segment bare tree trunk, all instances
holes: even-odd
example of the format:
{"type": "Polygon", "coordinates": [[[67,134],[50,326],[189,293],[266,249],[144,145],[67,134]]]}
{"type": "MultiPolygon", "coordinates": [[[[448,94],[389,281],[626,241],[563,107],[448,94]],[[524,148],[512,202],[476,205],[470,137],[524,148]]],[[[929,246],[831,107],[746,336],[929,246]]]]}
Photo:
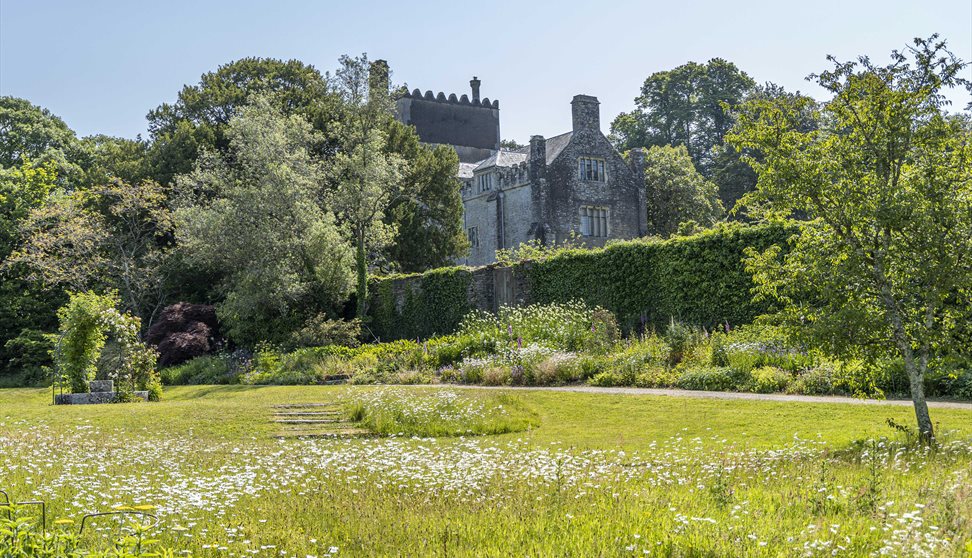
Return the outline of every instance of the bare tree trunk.
{"type": "Polygon", "coordinates": [[[918,426],[920,440],[928,445],[934,442],[933,424],[931,420],[924,391],[924,369],[917,364],[910,346],[902,346],[899,341],[899,350],[904,358],[906,372],[908,376],[910,385],[910,391],[918,426]]]}

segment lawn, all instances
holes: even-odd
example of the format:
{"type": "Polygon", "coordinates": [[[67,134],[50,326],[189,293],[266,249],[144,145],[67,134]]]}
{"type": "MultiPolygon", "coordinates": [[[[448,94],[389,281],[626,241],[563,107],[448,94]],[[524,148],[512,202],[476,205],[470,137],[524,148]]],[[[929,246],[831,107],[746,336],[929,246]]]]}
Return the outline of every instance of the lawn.
{"type": "MultiPolygon", "coordinates": [[[[78,521],[83,513],[121,506],[152,506],[161,519],[157,532],[164,545],[194,556],[362,556],[383,555],[484,556],[824,556],[972,556],[972,410],[932,409],[945,442],[936,453],[905,448],[886,419],[909,425],[914,420],[908,407],[742,401],[538,391],[502,392],[472,389],[432,388],[198,386],[169,388],[162,403],[52,408],[49,390],[0,390],[0,487],[17,499],[43,499],[51,505],[49,517],[78,521]],[[358,421],[358,427],[393,435],[349,438],[277,438],[284,427],[271,421],[274,404],[334,403],[358,421]],[[431,438],[426,433],[469,434],[431,438]]],[[[118,529],[104,519],[83,535],[95,548],[118,529]]],[[[61,530],[78,527],[62,520],[61,530]]]]}

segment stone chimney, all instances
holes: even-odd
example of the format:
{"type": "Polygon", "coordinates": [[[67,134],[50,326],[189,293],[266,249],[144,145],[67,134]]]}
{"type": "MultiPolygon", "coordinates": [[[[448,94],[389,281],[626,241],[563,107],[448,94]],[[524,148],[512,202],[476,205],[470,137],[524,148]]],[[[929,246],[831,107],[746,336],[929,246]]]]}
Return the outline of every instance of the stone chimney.
{"type": "Polygon", "coordinates": [[[390,85],[389,80],[389,66],[387,61],[379,59],[372,62],[369,69],[369,92],[374,91],[380,92],[384,95],[388,94],[390,85]]]}
{"type": "Polygon", "coordinates": [[[645,169],[646,155],[644,148],[632,148],[628,153],[628,163],[630,168],[637,178],[643,181],[645,169]]]}
{"type": "Polygon", "coordinates": [[[480,102],[480,86],[481,82],[478,77],[474,76],[470,83],[472,95],[472,101],[474,104],[480,102]]]}
{"type": "Polygon", "coordinates": [[[585,95],[575,95],[572,101],[572,119],[574,132],[587,131],[594,131],[600,134],[599,107],[599,102],[596,97],[585,95]]]}
{"type": "Polygon", "coordinates": [[[530,137],[530,146],[528,164],[528,174],[531,181],[539,180],[545,178],[546,166],[546,149],[545,138],[541,135],[535,135],[530,137]]]}

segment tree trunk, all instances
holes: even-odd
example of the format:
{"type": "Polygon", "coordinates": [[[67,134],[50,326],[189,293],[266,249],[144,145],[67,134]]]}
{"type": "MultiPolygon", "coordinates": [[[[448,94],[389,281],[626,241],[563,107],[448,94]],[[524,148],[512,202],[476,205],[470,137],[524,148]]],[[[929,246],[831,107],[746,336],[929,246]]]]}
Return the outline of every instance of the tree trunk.
{"type": "Polygon", "coordinates": [[[367,273],[365,247],[365,240],[363,230],[359,230],[357,235],[356,258],[357,284],[356,296],[357,300],[357,318],[364,319],[367,307],[367,273]]]}

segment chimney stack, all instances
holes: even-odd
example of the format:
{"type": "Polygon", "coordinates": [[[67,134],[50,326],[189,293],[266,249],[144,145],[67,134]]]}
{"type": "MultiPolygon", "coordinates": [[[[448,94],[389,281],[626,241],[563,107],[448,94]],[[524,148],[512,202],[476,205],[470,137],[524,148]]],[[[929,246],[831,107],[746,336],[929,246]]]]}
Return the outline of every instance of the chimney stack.
{"type": "Polygon", "coordinates": [[[474,104],[480,102],[480,86],[481,82],[478,77],[474,76],[470,83],[472,95],[472,101],[474,104]]]}
{"type": "Polygon", "coordinates": [[[572,110],[573,132],[587,131],[592,131],[600,133],[599,108],[599,102],[596,97],[587,95],[574,95],[572,102],[572,110]]]}
{"type": "Polygon", "coordinates": [[[528,165],[528,173],[529,179],[533,181],[545,178],[546,164],[546,151],[545,138],[541,135],[533,135],[530,139],[528,165]]]}

